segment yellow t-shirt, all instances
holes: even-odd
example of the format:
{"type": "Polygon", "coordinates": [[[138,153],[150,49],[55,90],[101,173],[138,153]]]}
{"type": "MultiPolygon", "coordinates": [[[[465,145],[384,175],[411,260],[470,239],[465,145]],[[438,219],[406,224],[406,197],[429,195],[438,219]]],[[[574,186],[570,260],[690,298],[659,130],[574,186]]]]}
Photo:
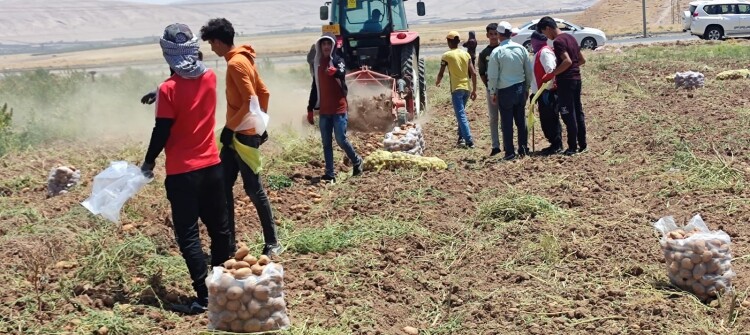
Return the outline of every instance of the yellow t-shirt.
{"type": "Polygon", "coordinates": [[[471,58],[468,52],[457,48],[446,52],[442,55],[441,62],[447,64],[451,86],[451,92],[461,89],[462,90],[470,90],[469,79],[469,63],[471,58]]]}

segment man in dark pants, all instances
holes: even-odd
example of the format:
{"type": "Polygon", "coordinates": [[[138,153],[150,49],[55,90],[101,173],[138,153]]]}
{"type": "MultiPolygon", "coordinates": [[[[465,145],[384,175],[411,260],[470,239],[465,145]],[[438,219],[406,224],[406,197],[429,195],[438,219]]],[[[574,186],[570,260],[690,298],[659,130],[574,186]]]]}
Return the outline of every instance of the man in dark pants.
{"type": "Polygon", "coordinates": [[[225,126],[221,133],[220,140],[223,146],[221,150],[221,160],[224,171],[228,215],[234,238],[235,229],[233,190],[238,174],[242,175],[244,189],[256,208],[262,228],[265,243],[262,253],[269,256],[281,253],[281,247],[278,243],[275,224],[269,199],[261,184],[261,158],[259,146],[267,140],[267,132],[258,133],[255,129],[258,125],[250,111],[252,107],[255,114],[267,113],[270,94],[255,66],[255,52],[250,45],[234,46],[235,31],[231,23],[223,18],[210,20],[201,30],[201,38],[209,43],[213,52],[227,60],[226,88],[227,110],[225,126]]]}
{"type": "Polygon", "coordinates": [[[560,114],[566,126],[568,147],[563,154],[570,155],[587,152],[585,118],[581,101],[581,83],[580,66],[584,65],[586,61],[575,38],[571,35],[562,32],[552,17],[544,17],[537,23],[537,31],[544,34],[548,38],[554,40],[553,45],[557,66],[553,72],[544,75],[541,82],[546,82],[556,78],[558,101],[560,114]]]}
{"type": "MultiPolygon", "coordinates": [[[[542,155],[551,155],[561,153],[562,151],[561,129],[557,107],[557,97],[556,88],[553,82],[549,88],[543,92],[536,102],[538,107],[541,127],[545,138],[549,141],[550,146],[540,151],[542,155]]],[[[545,74],[553,72],[556,66],[556,60],[555,55],[552,49],[548,44],[548,38],[544,35],[538,32],[534,31],[531,36],[531,43],[534,54],[533,69],[535,82],[531,87],[531,94],[532,96],[543,86],[542,79],[545,74]]]]}
{"type": "Polygon", "coordinates": [[[174,310],[194,314],[205,312],[208,302],[208,291],[205,283],[207,268],[199,236],[198,219],[203,220],[211,240],[211,266],[219,266],[231,256],[233,243],[227,215],[222,171],[214,134],[216,99],[216,75],[198,59],[198,41],[187,26],[182,24],[174,24],[167,27],[160,42],[166,61],[175,73],[158,87],[156,102],[156,121],[141,171],[148,177],[152,178],[156,159],[163,149],[166,154],[166,193],[171,205],[172,217],[176,240],[189,271],[197,298],[188,305],[173,305],[174,310]]]}
{"type": "Polygon", "coordinates": [[[500,22],[497,29],[499,36],[500,45],[492,52],[488,66],[489,87],[493,95],[493,102],[498,104],[500,111],[501,126],[503,137],[503,145],[505,153],[504,160],[511,160],[519,156],[524,156],[529,153],[527,143],[528,132],[526,123],[525,108],[530,86],[533,78],[527,50],[520,44],[511,41],[511,32],[512,26],[507,22],[500,22]],[[513,138],[513,126],[514,122],[518,131],[518,154],[514,151],[513,138]]]}

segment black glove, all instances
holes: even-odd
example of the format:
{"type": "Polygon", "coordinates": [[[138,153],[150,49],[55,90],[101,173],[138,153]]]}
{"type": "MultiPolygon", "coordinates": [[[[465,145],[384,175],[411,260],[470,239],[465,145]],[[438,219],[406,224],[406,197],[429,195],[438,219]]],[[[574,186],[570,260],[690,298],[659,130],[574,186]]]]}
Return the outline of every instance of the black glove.
{"type": "Polygon", "coordinates": [[[269,136],[268,135],[267,131],[263,131],[265,132],[261,135],[260,139],[260,143],[261,145],[267,141],[269,136]]]}
{"type": "Polygon", "coordinates": [[[156,92],[154,91],[148,93],[141,98],[141,103],[144,104],[149,104],[149,105],[154,103],[156,99],[156,92]]]}
{"type": "Polygon", "coordinates": [[[154,178],[154,175],[153,170],[155,166],[155,163],[148,163],[144,162],[141,166],[141,171],[143,175],[147,178],[152,179],[154,178]]]}
{"type": "Polygon", "coordinates": [[[220,135],[220,141],[224,146],[228,146],[232,145],[233,140],[234,136],[234,132],[228,128],[224,127],[220,135]]]}

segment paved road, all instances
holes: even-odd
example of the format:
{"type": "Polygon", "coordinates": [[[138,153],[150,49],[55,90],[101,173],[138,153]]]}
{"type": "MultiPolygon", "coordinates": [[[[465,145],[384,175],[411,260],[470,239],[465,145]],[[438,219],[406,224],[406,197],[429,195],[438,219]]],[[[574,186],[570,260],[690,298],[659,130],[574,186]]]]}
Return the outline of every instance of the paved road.
{"type": "MultiPolygon", "coordinates": [[[[152,61],[145,63],[123,64],[99,67],[93,67],[81,69],[87,71],[95,71],[99,74],[115,74],[121,72],[128,67],[150,73],[168,74],[168,70],[166,66],[163,62],[158,62],[152,61]]],[[[607,42],[607,45],[621,45],[646,44],[664,42],[672,42],[680,40],[697,40],[698,38],[687,33],[682,33],[678,34],[671,34],[659,35],[646,38],[626,37],[616,38],[607,42]]],[[[270,59],[275,66],[282,67],[303,65],[306,64],[306,54],[296,54],[298,55],[281,56],[277,56],[270,59]]],[[[446,49],[445,46],[423,46],[421,50],[421,55],[428,58],[440,56],[446,49]]],[[[217,61],[212,58],[207,60],[207,64],[213,68],[220,68],[226,65],[223,61],[217,61]]],[[[10,71],[6,73],[19,73],[14,71],[10,71]]],[[[69,69],[59,70],[62,71],[69,71],[69,69]]]]}

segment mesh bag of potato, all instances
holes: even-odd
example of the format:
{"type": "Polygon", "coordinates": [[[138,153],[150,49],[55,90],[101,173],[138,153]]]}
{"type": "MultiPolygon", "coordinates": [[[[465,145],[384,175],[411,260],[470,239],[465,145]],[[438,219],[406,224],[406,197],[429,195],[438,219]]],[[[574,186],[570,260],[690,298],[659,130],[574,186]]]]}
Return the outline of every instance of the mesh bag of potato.
{"type": "Polygon", "coordinates": [[[420,125],[409,122],[400,127],[394,127],[393,131],[386,134],[383,143],[384,149],[391,152],[405,152],[414,155],[422,155],[425,148],[425,143],[422,129],[420,125]]]}
{"type": "Polygon", "coordinates": [[[237,252],[234,258],[225,262],[223,267],[214,267],[207,277],[206,282],[209,292],[209,303],[208,307],[209,329],[242,333],[262,332],[287,329],[290,325],[290,320],[287,313],[283,290],[283,268],[280,264],[271,262],[269,258],[264,255],[257,259],[248,253],[247,247],[241,247],[237,252]]]}
{"type": "Polygon", "coordinates": [[[703,74],[699,72],[688,71],[684,72],[680,72],[676,73],[674,78],[675,86],[678,88],[694,89],[703,87],[705,83],[705,78],[703,74]]]}
{"type": "Polygon", "coordinates": [[[384,169],[388,170],[405,169],[410,169],[414,168],[426,171],[429,170],[443,170],[447,169],[447,163],[441,159],[436,157],[424,157],[401,152],[390,152],[381,150],[377,150],[365,158],[363,165],[364,171],[379,171],[384,169]]]}
{"type": "Polygon", "coordinates": [[[721,230],[715,231],[710,231],[705,224],[700,215],[695,215],[686,227],[678,227],[672,217],[664,217],[652,225],[661,233],[660,244],[663,250],[669,277],[672,284],[679,288],[692,293],[702,301],[706,301],[731,288],[731,281],[735,274],[731,268],[730,236],[721,230]]]}
{"type": "Polygon", "coordinates": [[[79,183],[81,177],[80,172],[73,167],[60,166],[52,169],[51,170],[48,176],[47,196],[50,197],[65,194],[73,187],[79,183]]]}

